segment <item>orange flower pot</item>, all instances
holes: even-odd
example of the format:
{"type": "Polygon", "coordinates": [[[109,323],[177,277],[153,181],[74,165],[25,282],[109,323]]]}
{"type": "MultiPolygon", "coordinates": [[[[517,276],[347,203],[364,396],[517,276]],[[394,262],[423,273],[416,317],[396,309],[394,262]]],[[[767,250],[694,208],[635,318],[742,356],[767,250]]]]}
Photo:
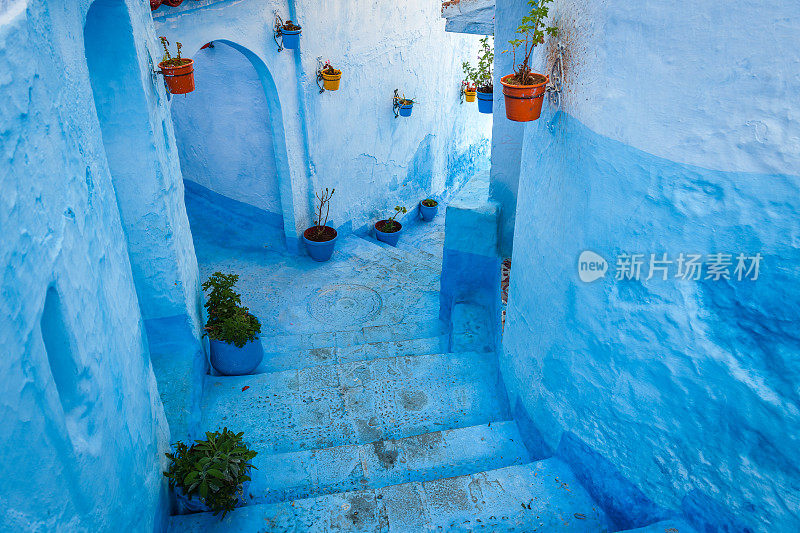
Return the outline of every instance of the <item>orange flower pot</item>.
{"type": "Polygon", "coordinates": [[[505,82],[514,75],[512,74],[501,77],[501,82],[503,90],[507,118],[514,121],[523,122],[536,120],[540,117],[544,96],[549,78],[544,76],[545,80],[539,84],[531,85],[513,85],[505,82]]]}
{"type": "Polygon", "coordinates": [[[476,91],[464,91],[465,99],[468,102],[474,102],[476,99],[476,91]]]}
{"type": "Polygon", "coordinates": [[[340,82],[342,75],[341,71],[335,70],[336,74],[329,74],[322,72],[323,81],[323,85],[326,90],[331,91],[335,91],[339,89],[340,82]]]}
{"type": "Polygon", "coordinates": [[[195,89],[194,79],[193,60],[188,60],[188,63],[178,66],[169,66],[164,63],[159,63],[159,67],[164,75],[170,93],[175,94],[185,94],[191,92],[195,89]]]}

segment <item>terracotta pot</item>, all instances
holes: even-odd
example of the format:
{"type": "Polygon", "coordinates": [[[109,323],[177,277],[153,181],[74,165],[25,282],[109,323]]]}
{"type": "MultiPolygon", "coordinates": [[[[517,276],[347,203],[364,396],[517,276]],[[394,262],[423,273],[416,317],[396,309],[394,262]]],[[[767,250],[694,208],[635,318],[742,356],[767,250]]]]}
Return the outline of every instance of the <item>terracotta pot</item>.
{"type": "Polygon", "coordinates": [[[195,89],[193,65],[193,61],[189,59],[189,62],[178,67],[166,66],[163,62],[158,64],[164,76],[171,94],[185,94],[191,92],[195,89]]]}
{"type": "Polygon", "coordinates": [[[466,102],[474,102],[476,99],[476,91],[469,91],[469,90],[464,92],[466,102]]]}
{"type": "Polygon", "coordinates": [[[501,77],[501,81],[505,102],[506,114],[507,118],[514,121],[523,122],[532,121],[538,119],[540,115],[547,83],[550,79],[544,75],[544,81],[538,84],[532,85],[512,85],[505,82],[514,75],[512,74],[501,77]]]}
{"type": "Polygon", "coordinates": [[[158,9],[162,2],[162,0],[150,0],[150,3],[151,11],[158,9]]]}
{"type": "Polygon", "coordinates": [[[174,7],[176,7],[180,5],[183,1],[184,0],[161,0],[161,3],[167,6],[174,7]]]}
{"type": "Polygon", "coordinates": [[[323,81],[323,85],[326,90],[331,91],[335,91],[339,89],[340,82],[342,75],[341,71],[335,70],[336,74],[329,74],[322,72],[323,81]]]}

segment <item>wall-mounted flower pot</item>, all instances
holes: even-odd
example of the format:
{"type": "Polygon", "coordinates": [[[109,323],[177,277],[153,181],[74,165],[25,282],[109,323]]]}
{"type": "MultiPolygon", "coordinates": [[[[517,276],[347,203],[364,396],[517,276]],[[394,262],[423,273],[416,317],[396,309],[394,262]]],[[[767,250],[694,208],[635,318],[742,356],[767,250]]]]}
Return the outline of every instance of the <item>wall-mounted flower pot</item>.
{"type": "Polygon", "coordinates": [[[490,92],[488,93],[478,91],[477,94],[478,104],[478,108],[479,112],[487,114],[491,114],[493,111],[493,93],[490,92]]]}
{"type": "Polygon", "coordinates": [[[184,0],[162,0],[161,4],[172,7],[176,7],[180,5],[183,1],[184,0]]]}
{"type": "Polygon", "coordinates": [[[436,216],[438,211],[438,203],[434,200],[430,199],[426,199],[421,201],[419,205],[419,210],[423,220],[425,221],[429,221],[433,220],[436,216]],[[427,204],[434,204],[432,205],[425,205],[427,204]]]}
{"type": "Polygon", "coordinates": [[[152,11],[156,10],[161,5],[162,1],[163,0],[150,0],[150,4],[151,10],[152,11]]]}
{"type": "Polygon", "coordinates": [[[299,47],[299,43],[301,31],[301,29],[294,30],[290,30],[283,28],[281,31],[283,47],[287,49],[296,49],[299,47]]]}
{"type": "Polygon", "coordinates": [[[334,251],[335,245],[338,235],[335,229],[325,225],[321,235],[317,234],[316,226],[306,229],[303,235],[303,239],[309,254],[314,261],[323,262],[328,261],[331,257],[334,251]]]}
{"type": "Polygon", "coordinates": [[[398,112],[400,116],[407,117],[411,116],[413,108],[413,103],[409,104],[400,104],[398,107],[398,112]]]}
{"type": "Polygon", "coordinates": [[[382,230],[386,229],[386,224],[390,222],[387,220],[381,220],[376,222],[374,226],[377,239],[392,246],[396,246],[399,240],[402,229],[402,223],[393,220],[392,230],[396,228],[396,231],[387,232],[382,230]]]}
{"type": "Polygon", "coordinates": [[[334,73],[332,74],[327,73],[323,70],[321,73],[323,80],[323,86],[325,90],[332,91],[337,91],[339,88],[342,75],[341,71],[334,69],[334,73]]]}
{"type": "Polygon", "coordinates": [[[468,90],[464,91],[465,99],[467,102],[475,102],[476,98],[476,91],[472,90],[472,91],[468,90]]]}
{"type": "Polygon", "coordinates": [[[510,74],[502,77],[501,80],[505,102],[506,114],[507,118],[514,121],[523,122],[536,120],[540,117],[546,86],[549,80],[547,76],[537,74],[533,74],[543,81],[532,85],[514,85],[506,82],[514,75],[510,74]]]}
{"type": "Polygon", "coordinates": [[[191,92],[195,89],[194,77],[193,60],[189,59],[184,59],[188,62],[178,66],[169,66],[164,62],[158,64],[164,76],[171,94],[185,94],[191,92]]]}
{"type": "Polygon", "coordinates": [[[234,344],[213,339],[210,339],[211,365],[220,373],[224,375],[245,375],[250,373],[256,369],[262,361],[263,355],[263,349],[260,340],[257,338],[248,342],[240,348],[234,344]]]}

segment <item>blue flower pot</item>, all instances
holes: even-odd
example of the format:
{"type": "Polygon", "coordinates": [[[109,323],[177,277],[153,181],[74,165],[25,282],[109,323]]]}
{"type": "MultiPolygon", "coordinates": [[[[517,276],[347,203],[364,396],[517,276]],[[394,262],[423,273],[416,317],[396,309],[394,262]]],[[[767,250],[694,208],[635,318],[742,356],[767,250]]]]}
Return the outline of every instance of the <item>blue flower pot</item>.
{"type": "Polygon", "coordinates": [[[436,216],[438,211],[438,205],[431,207],[423,205],[420,201],[419,210],[423,220],[425,221],[429,221],[433,220],[436,216]]]}
{"type": "Polygon", "coordinates": [[[338,234],[334,236],[332,240],[320,242],[308,239],[306,235],[313,229],[313,227],[308,229],[304,232],[303,239],[309,254],[314,261],[323,262],[328,261],[332,256],[335,247],[335,243],[338,238],[338,234]]]}
{"type": "Polygon", "coordinates": [[[263,357],[263,349],[259,339],[257,338],[247,343],[241,348],[237,347],[232,343],[212,339],[210,340],[211,364],[220,374],[233,376],[249,374],[257,368],[261,362],[263,357]]]}
{"type": "Polygon", "coordinates": [[[487,93],[477,92],[478,106],[479,112],[487,114],[491,114],[493,111],[493,93],[487,93]]]}
{"type": "Polygon", "coordinates": [[[284,48],[289,49],[296,49],[299,47],[299,43],[300,35],[302,30],[289,30],[281,29],[282,39],[283,44],[284,48]]]}
{"type": "Polygon", "coordinates": [[[378,240],[386,243],[392,246],[396,246],[399,240],[402,229],[402,223],[396,222],[400,227],[396,232],[389,232],[389,233],[378,230],[378,225],[385,221],[380,221],[375,224],[375,230],[376,236],[378,240]]]}
{"type": "Polygon", "coordinates": [[[413,104],[409,104],[411,105],[400,105],[399,107],[399,111],[398,111],[400,116],[407,117],[411,116],[413,108],[413,104]]]}

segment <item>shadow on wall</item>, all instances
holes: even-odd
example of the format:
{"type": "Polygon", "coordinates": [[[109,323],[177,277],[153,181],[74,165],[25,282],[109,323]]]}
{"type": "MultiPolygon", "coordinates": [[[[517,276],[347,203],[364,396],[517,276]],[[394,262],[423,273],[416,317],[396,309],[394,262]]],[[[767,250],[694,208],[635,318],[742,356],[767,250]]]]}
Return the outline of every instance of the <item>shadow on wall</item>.
{"type": "Polygon", "coordinates": [[[254,207],[268,214],[265,219],[285,230],[287,243],[291,243],[294,230],[292,190],[285,145],[281,110],[276,88],[267,67],[254,53],[232,42],[219,40],[197,52],[194,57],[195,64],[196,90],[188,95],[175,97],[172,104],[172,112],[183,177],[217,194],[254,207]]]}

